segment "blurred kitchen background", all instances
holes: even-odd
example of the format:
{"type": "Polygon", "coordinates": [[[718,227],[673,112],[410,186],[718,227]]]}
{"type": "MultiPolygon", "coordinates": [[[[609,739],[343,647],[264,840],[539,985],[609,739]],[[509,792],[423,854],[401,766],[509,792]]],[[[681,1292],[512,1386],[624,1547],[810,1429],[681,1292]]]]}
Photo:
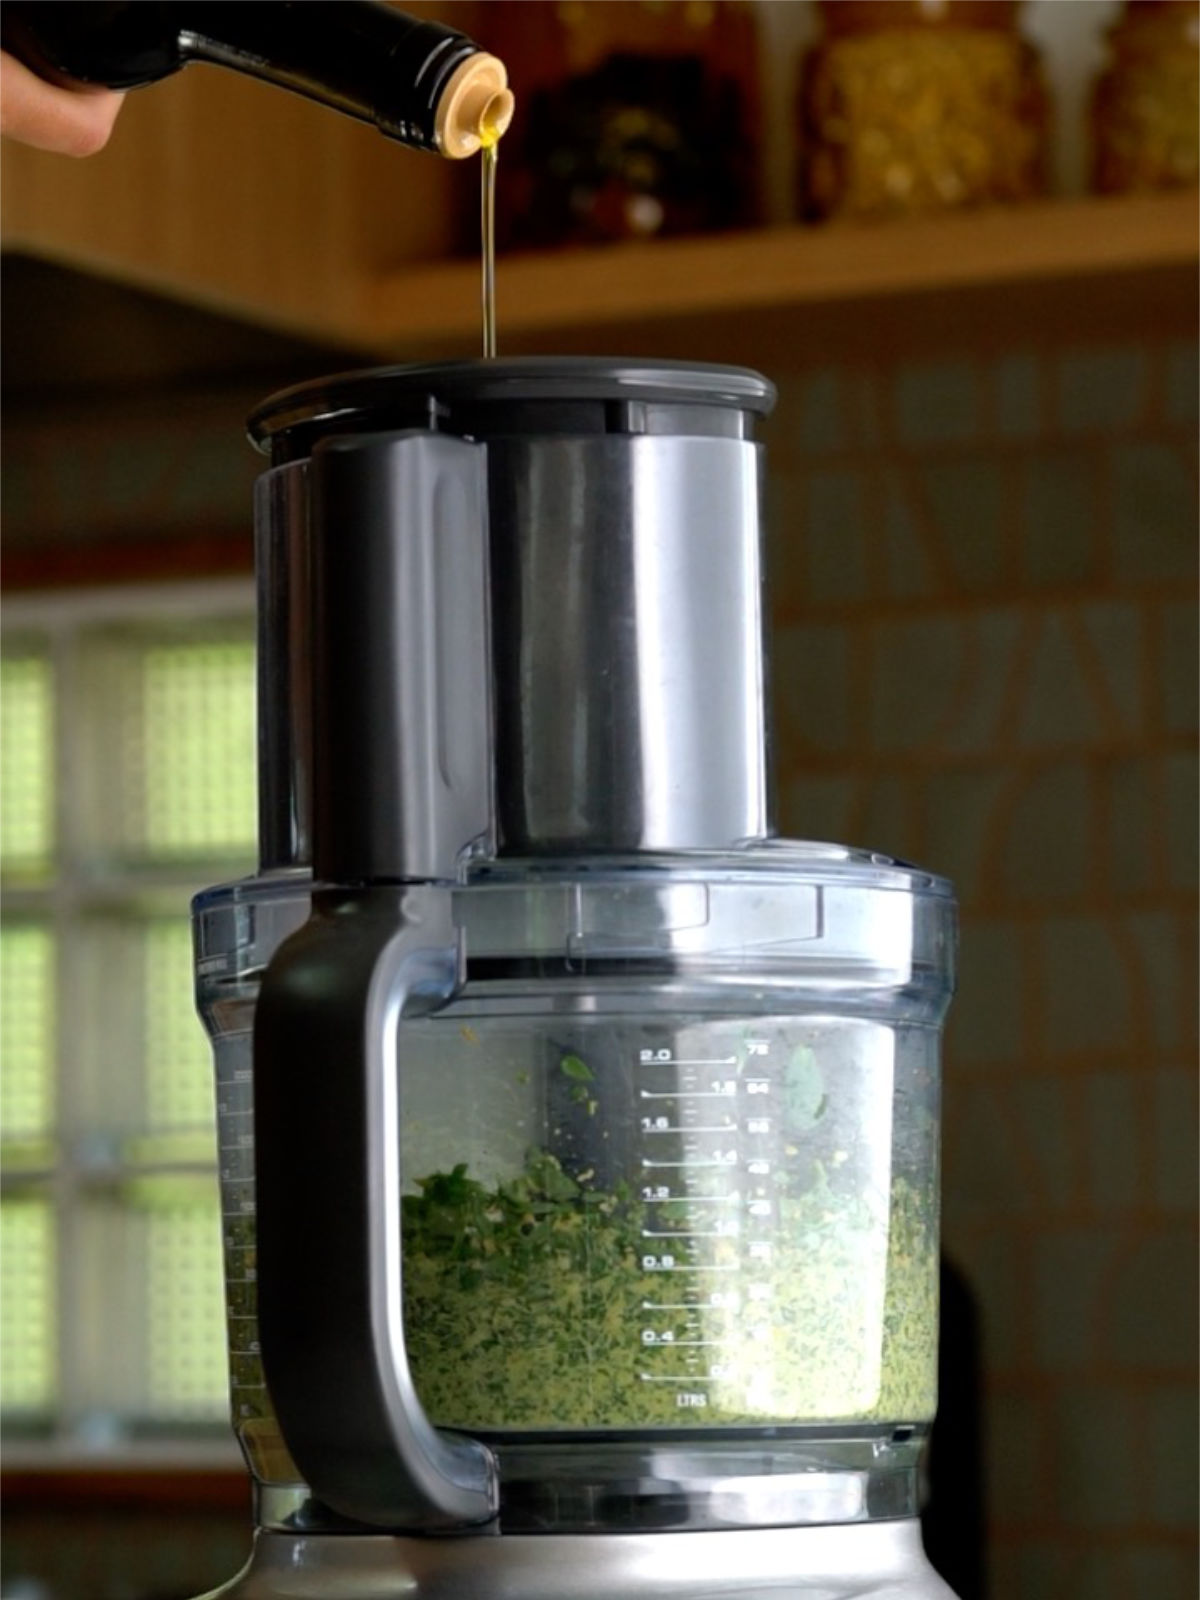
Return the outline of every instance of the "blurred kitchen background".
{"type": "MultiPolygon", "coordinates": [[[[945,1059],[944,1244],[953,1291],[944,1349],[946,1418],[933,1452],[930,1545],[967,1600],[1192,1600],[1197,1591],[1197,119],[1198,5],[1102,0],[608,4],[464,3],[428,7],[505,56],[519,97],[518,125],[501,150],[500,348],[733,360],[764,369],[781,390],[769,434],[775,757],[782,831],[875,847],[952,876],[962,899],[961,979],[945,1059]]],[[[245,411],[271,388],[345,366],[476,353],[478,165],[443,163],[234,75],[196,67],[130,98],[108,151],[81,164],[9,146],[3,153],[4,578],[2,767],[2,1246],[3,1600],[177,1600],[233,1574],[249,1544],[248,1488],[226,1428],[220,1245],[208,1049],[191,1009],[187,900],[194,888],[247,871],[254,859],[251,486],[259,464],[240,432],[245,411]]]]}

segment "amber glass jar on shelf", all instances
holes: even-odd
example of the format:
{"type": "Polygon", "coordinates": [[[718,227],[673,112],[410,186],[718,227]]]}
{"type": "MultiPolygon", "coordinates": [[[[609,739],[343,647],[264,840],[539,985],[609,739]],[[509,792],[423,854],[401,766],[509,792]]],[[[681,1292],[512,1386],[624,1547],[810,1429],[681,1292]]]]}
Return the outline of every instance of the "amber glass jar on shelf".
{"type": "Polygon", "coordinates": [[[1045,193],[1049,105],[1039,54],[1021,34],[1017,0],[819,0],[823,33],[802,64],[799,89],[801,215],[811,219],[904,215],[956,207],[1025,200],[1045,193]]]}
{"type": "Polygon", "coordinates": [[[532,4],[497,0],[482,9],[482,30],[490,48],[502,50],[520,109],[503,146],[497,195],[499,239],[507,246],[528,247],[621,240],[748,226],[760,221],[758,158],[760,99],[756,28],[752,6],[734,0],[570,0],[532,4]]]}
{"type": "Polygon", "coordinates": [[[1112,60],[1097,82],[1092,107],[1093,186],[1100,193],[1158,190],[1195,185],[1200,177],[1200,3],[1196,0],[1129,0],[1108,36],[1112,60]]]}

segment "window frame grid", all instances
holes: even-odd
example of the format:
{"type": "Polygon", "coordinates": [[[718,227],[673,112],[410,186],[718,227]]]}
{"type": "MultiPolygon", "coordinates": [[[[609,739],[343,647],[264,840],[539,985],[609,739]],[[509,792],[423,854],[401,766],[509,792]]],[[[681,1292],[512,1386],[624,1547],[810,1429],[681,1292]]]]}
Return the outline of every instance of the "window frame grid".
{"type": "MultiPolygon", "coordinates": [[[[255,594],[251,578],[232,578],[7,596],[0,610],[4,634],[44,645],[51,672],[52,732],[52,829],[48,872],[42,881],[0,882],[0,914],[32,918],[49,928],[54,948],[52,1131],[56,1157],[53,1167],[0,1173],[3,1195],[44,1194],[51,1213],[54,1242],[55,1342],[51,1365],[58,1372],[50,1433],[5,1432],[6,1467],[89,1463],[236,1466],[241,1460],[225,1420],[155,1429],[152,1438],[106,1427],[95,1411],[94,1350],[88,1348],[89,1291],[83,1266],[88,1205],[134,1180],[158,1173],[211,1178],[216,1193],[216,1161],[149,1164],[87,1159],[86,1093],[77,1092],[87,1072],[86,1053],[70,1048],[81,1024],[71,1002],[86,990],[86,921],[98,914],[146,915],[147,904],[174,906],[186,922],[189,898],[198,889],[254,869],[253,853],[159,863],[122,862],[111,854],[99,865],[89,851],[96,832],[89,810],[95,792],[85,768],[88,739],[82,653],[89,635],[105,627],[231,626],[254,636],[255,594]]],[[[144,1317],[130,1328],[135,1351],[147,1335],[144,1317]]],[[[112,1419],[118,1423],[125,1394],[113,1394],[112,1419]]]]}

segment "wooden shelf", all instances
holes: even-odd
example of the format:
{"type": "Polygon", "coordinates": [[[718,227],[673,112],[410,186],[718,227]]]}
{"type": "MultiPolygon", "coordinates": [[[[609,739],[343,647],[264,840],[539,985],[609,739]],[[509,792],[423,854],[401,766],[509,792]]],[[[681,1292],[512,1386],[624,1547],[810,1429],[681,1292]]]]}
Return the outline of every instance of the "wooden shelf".
{"type": "MultiPolygon", "coordinates": [[[[736,234],[501,257],[498,263],[498,316],[502,354],[553,350],[739,361],[780,371],[788,364],[935,354],[950,347],[986,352],[1012,342],[1191,332],[1196,326],[1200,212],[1195,191],[1157,196],[1062,200],[889,223],[781,227],[736,234]]],[[[447,163],[414,164],[408,220],[392,237],[380,216],[376,167],[384,141],[344,119],[307,124],[315,108],[280,97],[269,106],[280,127],[252,149],[294,148],[296,185],[280,190],[273,166],[199,160],[217,135],[266,110],[232,74],[203,97],[186,85],[174,98],[134,97],[109,167],[85,173],[19,146],[5,148],[5,216],[8,247],[191,307],[372,360],[427,359],[477,353],[481,325],[478,258],[431,259],[450,239],[447,163]],[[164,148],[190,177],[185,186],[158,169],[164,148]]]]}
{"type": "MultiPolygon", "coordinates": [[[[747,316],[779,333],[782,317],[811,331],[826,317],[836,317],[835,346],[869,307],[870,341],[879,333],[879,315],[892,324],[916,316],[915,338],[930,336],[918,300],[950,331],[956,322],[1001,331],[1014,320],[1002,314],[1005,300],[1020,318],[1048,296],[1054,320],[1089,321],[1117,301],[1130,313],[1194,318],[1200,217],[1195,193],[1162,196],[1066,201],[885,224],[779,228],[744,234],[501,258],[498,264],[498,314],[502,343],[507,350],[599,348],[636,332],[656,347],[701,341],[704,356],[756,333],[747,316]]],[[[359,305],[363,348],[399,356],[473,350],[479,335],[478,268],[472,260],[406,267],[365,286],[359,305]]]]}
{"type": "MultiPolygon", "coordinates": [[[[269,96],[249,77],[196,70],[130,95],[108,149],[79,164],[8,141],[2,147],[5,247],[240,322],[375,360],[474,354],[480,340],[479,269],[473,243],[478,169],[401,152],[372,129],[294,96],[269,96]]],[[[502,258],[497,266],[501,349],[683,354],[777,365],[781,359],[842,359],[899,345],[936,350],[939,344],[1096,331],[1097,324],[1145,330],[1194,325],[1200,221],[1195,191],[1171,195],[1065,200],[869,225],[829,224],[502,258]]]]}

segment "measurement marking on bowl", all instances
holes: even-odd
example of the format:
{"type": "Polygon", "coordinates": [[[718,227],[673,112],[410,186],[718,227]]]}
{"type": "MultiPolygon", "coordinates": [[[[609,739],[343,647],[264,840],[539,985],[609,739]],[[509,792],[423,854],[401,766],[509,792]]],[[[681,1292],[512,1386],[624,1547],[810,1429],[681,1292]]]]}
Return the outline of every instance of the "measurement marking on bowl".
{"type": "Polygon", "coordinates": [[[644,1126],[642,1131],[647,1134],[671,1134],[685,1133],[692,1134],[725,1133],[733,1131],[737,1125],[733,1122],[727,1122],[717,1126],[684,1127],[680,1125],[644,1126]]]}
{"type": "Polygon", "coordinates": [[[640,1098],[647,1100],[669,1099],[678,1100],[688,1100],[714,1098],[729,1098],[736,1093],[737,1086],[735,1080],[730,1086],[706,1091],[648,1091],[644,1089],[639,1091],[640,1098]]]}
{"type": "Polygon", "coordinates": [[[643,1343],[647,1345],[654,1344],[672,1348],[691,1347],[730,1346],[736,1342],[732,1340],[708,1339],[686,1339],[644,1338],[643,1343]]]}
{"type": "Polygon", "coordinates": [[[675,1240],[700,1239],[711,1239],[715,1238],[724,1239],[736,1237],[736,1233],[731,1229],[720,1229],[708,1231],[655,1230],[642,1229],[641,1237],[646,1238],[667,1238],[675,1240]]]}
{"type": "Polygon", "coordinates": [[[645,1169],[679,1169],[683,1168],[698,1170],[733,1167],[737,1164],[737,1152],[729,1152],[711,1160],[688,1158],[677,1161],[658,1161],[643,1157],[641,1165],[645,1169]]]}
{"type": "Polygon", "coordinates": [[[723,1264],[713,1263],[711,1264],[680,1264],[644,1266],[644,1270],[659,1273],[681,1273],[696,1274],[710,1272],[723,1273],[740,1271],[740,1265],[736,1263],[723,1264]]]}
{"type": "Polygon", "coordinates": [[[725,1058],[676,1058],[668,1056],[658,1057],[649,1057],[643,1055],[639,1064],[646,1066],[668,1065],[675,1066],[733,1066],[738,1064],[738,1059],[736,1055],[725,1058]]]}

